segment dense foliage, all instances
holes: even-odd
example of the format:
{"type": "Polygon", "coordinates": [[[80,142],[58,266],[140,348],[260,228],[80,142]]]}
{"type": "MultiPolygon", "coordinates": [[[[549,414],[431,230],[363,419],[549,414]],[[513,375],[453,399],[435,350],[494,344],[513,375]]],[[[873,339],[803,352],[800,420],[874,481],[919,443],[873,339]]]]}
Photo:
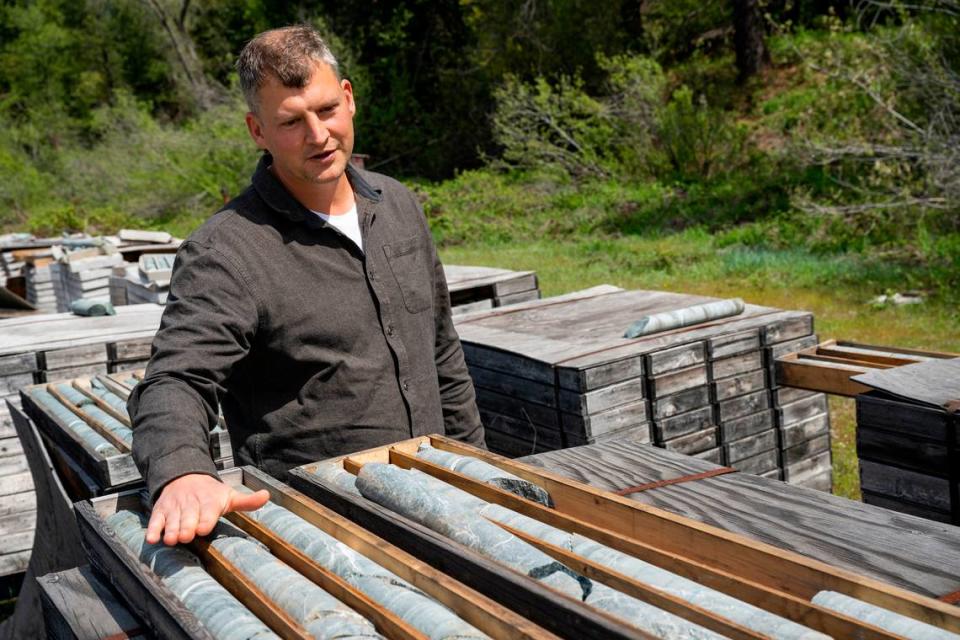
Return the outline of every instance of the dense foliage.
{"type": "Polygon", "coordinates": [[[381,0],[364,3],[257,0],[4,0],[0,5],[0,141],[0,226],[48,232],[69,228],[112,228],[132,220],[185,233],[246,183],[257,154],[244,129],[232,60],[247,39],[266,28],[307,20],[327,34],[357,92],[357,152],[370,155],[369,166],[415,182],[439,240],[447,244],[582,235],[670,234],[682,229],[702,229],[715,235],[715,245],[877,255],[921,274],[912,283],[949,292],[960,284],[960,9],[958,0],[832,2],[828,0],[610,0],[602,5],[575,0],[381,0]],[[746,73],[740,55],[744,10],[752,17],[756,72],[746,73]]]}

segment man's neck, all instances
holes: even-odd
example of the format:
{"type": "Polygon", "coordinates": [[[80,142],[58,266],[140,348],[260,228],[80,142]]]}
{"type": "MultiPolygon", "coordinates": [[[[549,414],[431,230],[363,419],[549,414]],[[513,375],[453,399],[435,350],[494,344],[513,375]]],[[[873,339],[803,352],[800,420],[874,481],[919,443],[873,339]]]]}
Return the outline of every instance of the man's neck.
{"type": "Polygon", "coordinates": [[[291,184],[271,166],[270,171],[286,188],[296,200],[309,210],[322,212],[337,215],[349,212],[355,204],[354,192],[345,171],[336,182],[332,183],[305,186],[301,184],[291,184]]]}

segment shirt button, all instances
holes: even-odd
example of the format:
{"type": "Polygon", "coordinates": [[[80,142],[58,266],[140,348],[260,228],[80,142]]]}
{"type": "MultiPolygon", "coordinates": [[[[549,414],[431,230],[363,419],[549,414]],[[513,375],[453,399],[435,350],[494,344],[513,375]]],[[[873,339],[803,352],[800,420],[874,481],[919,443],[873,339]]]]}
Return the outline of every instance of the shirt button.
{"type": "Polygon", "coordinates": [[[393,336],[394,334],[394,328],[392,324],[388,324],[386,331],[387,335],[389,336],[393,336]]]}
{"type": "Polygon", "coordinates": [[[402,384],[402,386],[405,391],[408,391],[409,389],[409,382],[407,381],[403,381],[402,384]]]}
{"type": "Polygon", "coordinates": [[[376,279],[375,276],[374,270],[372,268],[368,270],[368,276],[371,281],[373,281],[376,279]]]}

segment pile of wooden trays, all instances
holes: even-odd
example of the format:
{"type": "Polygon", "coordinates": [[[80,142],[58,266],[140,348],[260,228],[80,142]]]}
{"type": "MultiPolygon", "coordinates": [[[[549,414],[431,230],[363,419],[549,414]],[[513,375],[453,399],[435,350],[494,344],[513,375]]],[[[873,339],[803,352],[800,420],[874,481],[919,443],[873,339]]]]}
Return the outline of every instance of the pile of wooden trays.
{"type": "Polygon", "coordinates": [[[862,495],[864,502],[942,522],[960,525],[960,358],[943,358],[940,353],[927,357],[914,352],[906,356],[894,353],[885,354],[889,358],[910,358],[916,363],[876,370],[855,376],[852,380],[873,389],[856,396],[857,442],[862,495]]]}
{"type": "Polygon", "coordinates": [[[444,265],[444,272],[450,296],[453,313],[457,315],[465,313],[539,299],[540,293],[536,274],[532,271],[514,271],[496,268],[472,266],[444,265]]]}
{"type": "Polygon", "coordinates": [[[62,296],[58,301],[58,311],[68,311],[73,301],[83,298],[105,299],[109,298],[109,281],[112,270],[115,266],[124,262],[123,257],[112,245],[104,245],[111,250],[100,248],[85,249],[65,254],[59,264],[62,287],[62,296]]]}
{"type": "MultiPolygon", "coordinates": [[[[835,592],[956,633],[960,628],[960,610],[952,606],[819,561],[644,504],[439,436],[426,436],[298,468],[290,472],[294,488],[394,544],[508,606],[521,606],[529,619],[564,637],[639,637],[636,629],[617,619],[596,614],[596,610],[580,601],[557,594],[530,576],[505,568],[493,552],[482,553],[356,493],[340,478],[329,481],[331,467],[357,475],[367,464],[380,463],[418,470],[489,503],[496,504],[563,531],[579,535],[767,611],[836,638],[870,637],[891,639],[898,636],[857,618],[811,601],[821,591],[835,592]],[[550,496],[552,508],[519,496],[417,456],[418,448],[426,443],[438,450],[478,459],[537,486],[550,496]],[[574,630],[569,620],[582,615],[574,630]]],[[[730,638],[769,637],[730,621],[725,615],[620,572],[620,565],[601,564],[515,527],[502,527],[579,575],[584,575],[730,638]]],[[[488,521],[497,523],[496,511],[484,511],[488,521]]]]}
{"type": "Polygon", "coordinates": [[[114,305],[148,303],[165,304],[168,297],[170,280],[175,254],[143,254],[137,264],[126,264],[115,267],[110,278],[110,298],[114,305]]]}
{"type": "MultiPolygon", "coordinates": [[[[9,403],[19,408],[17,397],[8,395],[9,387],[4,386],[4,378],[0,378],[0,392],[4,396],[0,401],[0,577],[23,572],[28,565],[36,523],[36,499],[33,481],[23,448],[16,434],[9,403]]],[[[0,356],[0,373],[21,367],[19,363],[12,359],[0,356]]]]}
{"type": "MultiPolygon", "coordinates": [[[[50,382],[26,387],[19,392],[24,412],[32,420],[46,440],[56,448],[54,457],[67,460],[71,469],[79,469],[82,473],[82,483],[90,497],[115,492],[143,481],[132,457],[130,442],[104,423],[104,414],[121,425],[126,433],[130,431],[131,423],[125,404],[130,392],[142,375],[120,372],[109,376],[105,374],[50,382]],[[75,418],[94,432],[92,438],[101,443],[112,446],[108,453],[102,453],[99,447],[77,430],[75,418]],[[94,386],[109,393],[109,400],[94,392],[94,386]],[[55,402],[56,409],[46,403],[55,402]]],[[[210,454],[218,468],[223,469],[233,467],[232,450],[228,434],[221,424],[210,433],[210,454]]]]}
{"type": "Polygon", "coordinates": [[[777,387],[771,365],[776,357],[814,341],[812,313],[749,305],[737,316],[632,339],[622,337],[628,325],[644,316],[716,301],[710,297],[651,291],[628,291],[607,285],[499,310],[468,314],[457,318],[457,327],[473,379],[490,449],[508,455],[523,455],[609,439],[646,442],[752,473],[830,491],[829,417],[824,394],[777,387]]]}
{"type": "MultiPolygon", "coordinates": [[[[270,500],[400,578],[495,640],[551,640],[557,637],[511,610],[357,525],[255,469],[248,467],[221,472],[220,478],[230,486],[269,491],[270,500]]],[[[201,621],[201,617],[189,609],[148,565],[120,541],[106,520],[120,510],[143,511],[141,492],[127,491],[76,504],[76,511],[82,540],[92,566],[114,586],[124,601],[156,638],[209,640],[213,637],[201,621]]],[[[428,637],[413,627],[410,623],[245,513],[228,514],[232,534],[260,542],[275,558],[370,621],[383,636],[392,640],[424,640],[428,637]]],[[[233,596],[244,608],[282,638],[311,638],[295,614],[270,597],[250,575],[246,574],[206,540],[198,540],[186,548],[200,559],[203,569],[233,596]]]]}
{"type": "Polygon", "coordinates": [[[27,259],[24,269],[26,284],[26,300],[41,311],[54,312],[58,311],[59,270],[54,273],[52,269],[56,264],[50,254],[46,256],[31,256],[27,259]]]}

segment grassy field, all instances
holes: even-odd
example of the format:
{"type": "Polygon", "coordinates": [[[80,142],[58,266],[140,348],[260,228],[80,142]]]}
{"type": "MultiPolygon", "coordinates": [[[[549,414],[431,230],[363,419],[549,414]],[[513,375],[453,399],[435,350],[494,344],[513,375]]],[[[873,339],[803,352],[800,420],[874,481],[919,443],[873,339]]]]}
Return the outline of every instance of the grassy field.
{"type": "MultiPolygon", "coordinates": [[[[935,301],[905,307],[878,307],[869,303],[873,297],[894,286],[901,274],[888,265],[835,257],[823,257],[797,252],[761,252],[734,248],[717,248],[709,235],[694,231],[657,238],[631,237],[570,242],[547,242],[501,245],[465,245],[441,249],[442,260],[452,264],[484,265],[537,271],[543,293],[547,296],[606,283],[628,288],[657,289],[724,297],[740,296],[749,302],[783,308],[811,310],[815,315],[815,329],[821,339],[838,338],[877,344],[960,352],[960,316],[954,307],[935,301]]],[[[856,453],[853,401],[831,397],[835,493],[855,500],[860,498],[856,453]]]]}

